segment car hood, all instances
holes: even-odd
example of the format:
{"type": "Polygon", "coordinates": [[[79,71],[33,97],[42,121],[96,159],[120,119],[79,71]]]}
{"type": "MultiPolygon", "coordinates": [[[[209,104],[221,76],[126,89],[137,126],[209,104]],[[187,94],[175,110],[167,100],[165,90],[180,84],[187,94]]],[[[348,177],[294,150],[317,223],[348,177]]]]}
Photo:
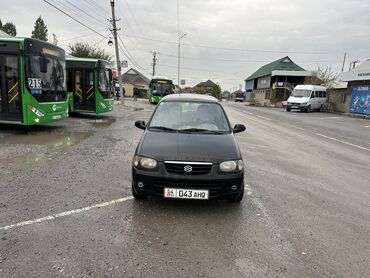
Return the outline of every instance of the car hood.
{"type": "Polygon", "coordinates": [[[288,102],[299,103],[306,103],[308,102],[310,98],[308,97],[292,97],[292,96],[288,98],[288,102]]]}
{"type": "Polygon", "coordinates": [[[240,159],[241,157],[240,151],[233,134],[210,134],[184,133],[152,131],[146,130],[143,135],[138,146],[136,153],[138,155],[150,157],[160,161],[170,160],[191,161],[196,161],[201,162],[205,161],[209,162],[218,163],[227,160],[236,159],[240,159]]]}

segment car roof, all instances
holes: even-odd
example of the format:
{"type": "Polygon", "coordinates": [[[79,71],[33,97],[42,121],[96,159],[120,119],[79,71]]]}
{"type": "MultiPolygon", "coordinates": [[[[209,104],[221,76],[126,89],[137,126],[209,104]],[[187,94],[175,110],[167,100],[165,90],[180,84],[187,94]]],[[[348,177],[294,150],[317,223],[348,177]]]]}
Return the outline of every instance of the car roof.
{"type": "Polygon", "coordinates": [[[193,101],[212,102],[216,102],[214,103],[220,102],[215,97],[207,95],[200,94],[182,93],[174,93],[176,94],[171,94],[164,97],[161,101],[161,102],[164,101],[193,101]]]}

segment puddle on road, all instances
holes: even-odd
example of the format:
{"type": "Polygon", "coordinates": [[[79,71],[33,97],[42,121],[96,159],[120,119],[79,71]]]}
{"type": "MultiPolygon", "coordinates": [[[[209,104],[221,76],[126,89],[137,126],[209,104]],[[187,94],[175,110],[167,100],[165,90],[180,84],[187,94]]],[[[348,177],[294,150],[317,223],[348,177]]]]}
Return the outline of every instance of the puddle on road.
{"type": "Polygon", "coordinates": [[[62,132],[45,133],[33,132],[28,132],[20,134],[14,134],[10,135],[0,138],[0,144],[10,144],[33,145],[41,145],[46,146],[51,149],[60,149],[78,144],[87,138],[92,135],[92,132],[67,132],[62,131],[62,132]]]}
{"type": "Polygon", "coordinates": [[[102,128],[103,127],[107,127],[109,126],[116,121],[116,118],[109,118],[105,119],[98,119],[90,120],[87,122],[93,125],[93,126],[102,128]]]}
{"type": "MultiPolygon", "coordinates": [[[[44,133],[46,132],[25,132],[21,134],[13,134],[0,138],[0,144],[21,145],[16,147],[18,149],[22,149],[23,144],[23,155],[21,156],[16,155],[12,157],[11,155],[6,158],[0,160],[0,164],[7,166],[8,170],[17,169],[26,166],[26,167],[31,166],[43,165],[48,163],[60,155],[62,151],[72,146],[77,145],[93,134],[93,132],[67,132],[61,131],[63,132],[44,133]],[[34,146],[34,150],[26,146],[29,145],[34,146]]],[[[0,169],[0,174],[2,171],[9,172],[5,169],[0,169]]]]}

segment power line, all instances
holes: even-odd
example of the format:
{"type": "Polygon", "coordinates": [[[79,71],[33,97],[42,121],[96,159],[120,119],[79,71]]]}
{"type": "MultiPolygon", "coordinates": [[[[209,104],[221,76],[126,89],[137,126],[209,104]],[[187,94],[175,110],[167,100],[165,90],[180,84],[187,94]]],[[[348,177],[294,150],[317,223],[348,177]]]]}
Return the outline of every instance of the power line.
{"type": "MultiPolygon", "coordinates": [[[[68,11],[76,17],[80,19],[80,20],[83,19],[88,22],[94,25],[101,25],[101,23],[97,23],[96,21],[92,20],[92,16],[88,15],[86,17],[86,15],[82,13],[77,11],[73,8],[64,3],[61,3],[61,1],[55,0],[49,0],[55,5],[59,5],[60,8],[64,8],[63,9],[68,11]]],[[[105,22],[104,25],[106,25],[105,22]]]]}
{"type": "MultiPolygon", "coordinates": [[[[262,50],[252,49],[232,48],[222,47],[203,45],[192,44],[188,44],[185,43],[180,45],[183,46],[198,48],[203,48],[216,49],[230,51],[248,52],[263,53],[275,53],[279,54],[283,53],[290,54],[301,54],[320,55],[326,55],[330,53],[324,52],[315,52],[295,51],[290,51],[270,50],[262,50]]],[[[162,40],[151,38],[139,36],[131,36],[139,39],[170,44],[178,44],[178,42],[170,41],[166,40],[162,40]]],[[[127,35],[122,35],[125,36],[129,36],[127,35]]]]}
{"type": "Polygon", "coordinates": [[[139,30],[142,35],[144,35],[144,33],[141,27],[141,26],[137,20],[134,14],[131,9],[129,4],[127,0],[124,0],[125,3],[131,16],[138,27],[139,30]]]}
{"type": "MultiPolygon", "coordinates": [[[[123,47],[126,51],[127,52],[126,57],[134,64],[141,69],[145,70],[147,69],[145,69],[140,65],[139,65],[130,53],[128,49],[127,49],[120,36],[118,34],[118,37],[123,47]]],[[[122,49],[121,50],[124,52],[122,49]]]]}
{"type": "MultiPolygon", "coordinates": [[[[237,59],[239,60],[231,59],[217,59],[209,58],[211,59],[203,58],[197,58],[193,57],[181,56],[181,59],[195,60],[202,61],[208,61],[223,62],[227,62],[246,63],[268,63],[272,61],[270,60],[243,60],[237,59]]],[[[334,61],[323,60],[321,61],[298,61],[296,62],[303,63],[315,63],[332,62],[334,61]]],[[[161,55],[166,57],[177,58],[177,56],[176,55],[162,54],[161,55]]]]}
{"type": "Polygon", "coordinates": [[[80,11],[93,19],[94,19],[98,22],[103,23],[101,24],[106,24],[106,22],[104,22],[97,18],[89,14],[83,10],[79,8],[79,7],[67,0],[64,0],[68,3],[80,11]]]}
{"type": "Polygon", "coordinates": [[[97,34],[102,37],[107,38],[107,36],[105,36],[98,32],[93,29],[77,19],[72,16],[64,11],[53,4],[46,0],[42,0],[59,11],[72,19],[77,22],[81,25],[97,34]]]}
{"type": "MultiPolygon", "coordinates": [[[[71,38],[65,39],[63,40],[59,40],[59,42],[63,42],[77,39],[84,37],[87,37],[92,35],[96,33],[94,31],[93,33],[89,33],[85,35],[82,35],[71,38]]],[[[109,29],[100,29],[102,30],[98,30],[98,32],[102,32],[107,30],[109,29]]]]}
{"type": "Polygon", "coordinates": [[[94,1],[90,0],[83,0],[87,3],[86,7],[87,7],[96,14],[98,14],[104,17],[105,18],[110,18],[110,13],[94,1]],[[91,7],[94,6],[94,8],[91,7]]]}

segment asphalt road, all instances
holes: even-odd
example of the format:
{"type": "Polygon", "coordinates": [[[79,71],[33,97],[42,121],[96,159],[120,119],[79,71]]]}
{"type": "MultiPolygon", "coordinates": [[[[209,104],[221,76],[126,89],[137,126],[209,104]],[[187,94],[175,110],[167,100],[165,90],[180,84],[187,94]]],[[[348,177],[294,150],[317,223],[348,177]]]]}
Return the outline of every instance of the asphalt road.
{"type": "Polygon", "coordinates": [[[45,126],[28,128],[0,125],[0,277],[267,277],[370,277],[370,121],[324,113],[287,112],[281,109],[247,107],[239,103],[223,103],[231,122],[247,124],[247,132],[238,134],[237,138],[246,164],[246,196],[240,205],[218,200],[208,202],[150,199],[143,201],[134,201],[130,194],[131,160],[142,131],[133,126],[134,121],[148,119],[154,107],[144,102],[126,101],[125,105],[116,105],[115,111],[105,116],[84,116],[45,126]]]}

